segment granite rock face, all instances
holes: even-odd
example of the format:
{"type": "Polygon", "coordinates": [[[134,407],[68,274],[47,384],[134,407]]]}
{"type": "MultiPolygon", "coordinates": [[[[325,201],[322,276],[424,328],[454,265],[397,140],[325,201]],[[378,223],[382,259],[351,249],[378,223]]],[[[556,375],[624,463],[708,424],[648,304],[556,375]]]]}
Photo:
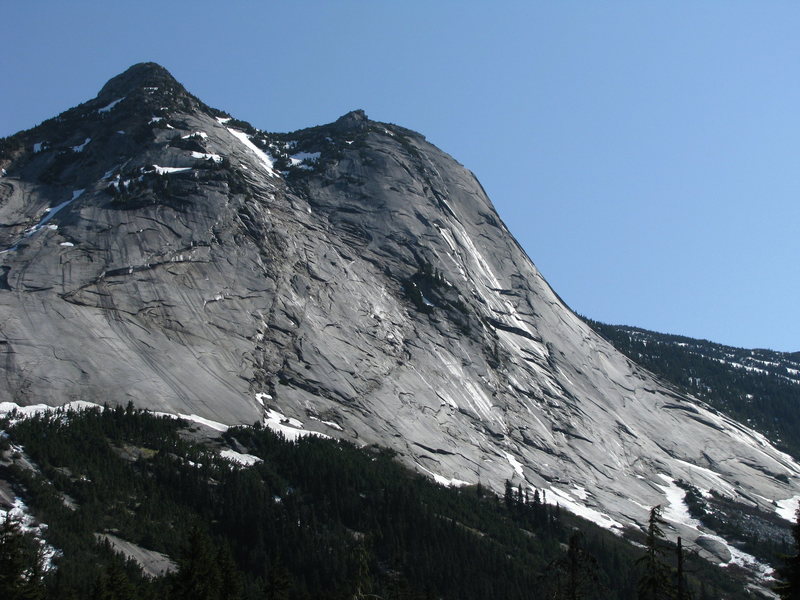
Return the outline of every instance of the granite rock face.
{"type": "Polygon", "coordinates": [[[0,150],[0,355],[3,361],[0,400],[58,405],[74,400],[121,403],[235,424],[267,419],[281,427],[390,446],[409,464],[441,481],[489,484],[499,490],[507,479],[546,491],[547,498],[613,529],[642,525],[652,505],[663,504],[675,532],[694,540],[701,534],[684,512],[678,479],[774,511],[772,501],[786,501],[800,493],[800,467],[752,431],[665,386],[619,353],[565,306],[505,227],[474,175],[414,131],[370,120],[360,110],[329,124],[288,134],[267,134],[202,104],[157,65],[143,63],[110,81],[97,97],[33,129],[3,140],[0,150]]]}

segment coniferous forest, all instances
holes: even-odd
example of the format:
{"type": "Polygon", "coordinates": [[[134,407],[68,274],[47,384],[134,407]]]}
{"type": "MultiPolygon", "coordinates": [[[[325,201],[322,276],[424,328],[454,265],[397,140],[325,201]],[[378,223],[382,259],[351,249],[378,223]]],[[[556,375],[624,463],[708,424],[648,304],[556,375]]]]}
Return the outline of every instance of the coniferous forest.
{"type": "Polygon", "coordinates": [[[34,417],[1,421],[3,458],[0,476],[45,527],[44,539],[56,556],[44,562],[42,545],[15,520],[6,518],[0,533],[0,596],[4,598],[179,599],[286,599],[331,598],[435,599],[637,598],[650,569],[658,569],[666,593],[684,589],[682,598],[744,598],[743,586],[736,573],[715,568],[649,532],[631,532],[639,547],[542,501],[538,491],[523,490],[509,483],[501,497],[479,485],[456,489],[442,487],[400,465],[388,450],[310,437],[291,442],[260,426],[232,428],[215,439],[185,421],[153,415],[130,407],[49,412],[34,417]],[[147,574],[109,541],[122,539],[144,551],[165,554],[166,573],[147,574]],[[219,455],[227,447],[262,459],[249,467],[219,455]]]}

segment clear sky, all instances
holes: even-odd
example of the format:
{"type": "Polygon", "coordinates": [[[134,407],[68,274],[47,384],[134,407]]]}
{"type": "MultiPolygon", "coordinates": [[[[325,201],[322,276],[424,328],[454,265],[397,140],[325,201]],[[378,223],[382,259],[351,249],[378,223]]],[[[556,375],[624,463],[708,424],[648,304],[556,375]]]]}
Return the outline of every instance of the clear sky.
{"type": "Polygon", "coordinates": [[[158,61],[200,99],[268,131],[288,131],[331,121],[350,110],[363,107],[371,118],[416,129],[477,174],[507,224],[556,291],[577,312],[599,320],[703,338],[736,346],[800,351],[800,47],[800,2],[559,1],[543,2],[400,1],[102,2],[2,2],[3,50],[0,54],[0,137],[25,129],[95,95],[104,82],[137,61],[158,61]]]}

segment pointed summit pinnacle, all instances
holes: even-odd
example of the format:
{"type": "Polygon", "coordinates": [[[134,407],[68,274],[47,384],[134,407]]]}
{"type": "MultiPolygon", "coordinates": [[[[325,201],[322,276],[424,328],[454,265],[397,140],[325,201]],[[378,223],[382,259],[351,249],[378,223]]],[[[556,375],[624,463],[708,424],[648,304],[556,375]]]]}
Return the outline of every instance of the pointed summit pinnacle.
{"type": "Polygon", "coordinates": [[[349,112],[336,120],[333,125],[337,130],[344,131],[362,130],[368,127],[369,119],[363,109],[358,109],[349,112]]]}
{"type": "Polygon", "coordinates": [[[125,71],[109,80],[98,93],[97,99],[100,104],[106,105],[125,98],[137,98],[140,106],[149,106],[148,110],[157,107],[171,106],[189,110],[196,108],[207,109],[205,105],[185,89],[170,73],[167,69],[154,62],[146,62],[133,65],[125,71]]]}
{"type": "Polygon", "coordinates": [[[117,97],[127,95],[138,89],[149,87],[177,87],[184,92],[183,88],[164,67],[152,62],[135,64],[122,73],[109,80],[99,92],[98,97],[103,98],[113,96],[117,97]]]}

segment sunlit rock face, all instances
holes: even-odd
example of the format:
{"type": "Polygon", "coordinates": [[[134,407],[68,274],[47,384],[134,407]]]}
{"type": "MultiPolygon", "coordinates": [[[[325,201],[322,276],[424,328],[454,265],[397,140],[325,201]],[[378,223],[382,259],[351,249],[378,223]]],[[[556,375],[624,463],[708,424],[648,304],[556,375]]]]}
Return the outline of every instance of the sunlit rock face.
{"type": "Polygon", "coordinates": [[[97,97],[35,128],[2,141],[0,152],[0,353],[4,362],[0,399],[18,404],[123,403],[232,424],[266,421],[287,431],[309,431],[394,448],[403,461],[447,484],[482,483],[501,490],[506,479],[545,491],[547,499],[617,531],[644,523],[650,506],[662,504],[675,532],[692,540],[704,535],[708,554],[732,561],[730,550],[686,515],[678,479],[775,513],[772,500],[792,503],[800,481],[798,466],[749,429],[664,386],[601,339],[559,299],[506,228],[474,175],[415,131],[370,120],[358,110],[330,124],[287,134],[266,134],[202,104],[157,65],[143,63],[108,82],[97,97]]]}

